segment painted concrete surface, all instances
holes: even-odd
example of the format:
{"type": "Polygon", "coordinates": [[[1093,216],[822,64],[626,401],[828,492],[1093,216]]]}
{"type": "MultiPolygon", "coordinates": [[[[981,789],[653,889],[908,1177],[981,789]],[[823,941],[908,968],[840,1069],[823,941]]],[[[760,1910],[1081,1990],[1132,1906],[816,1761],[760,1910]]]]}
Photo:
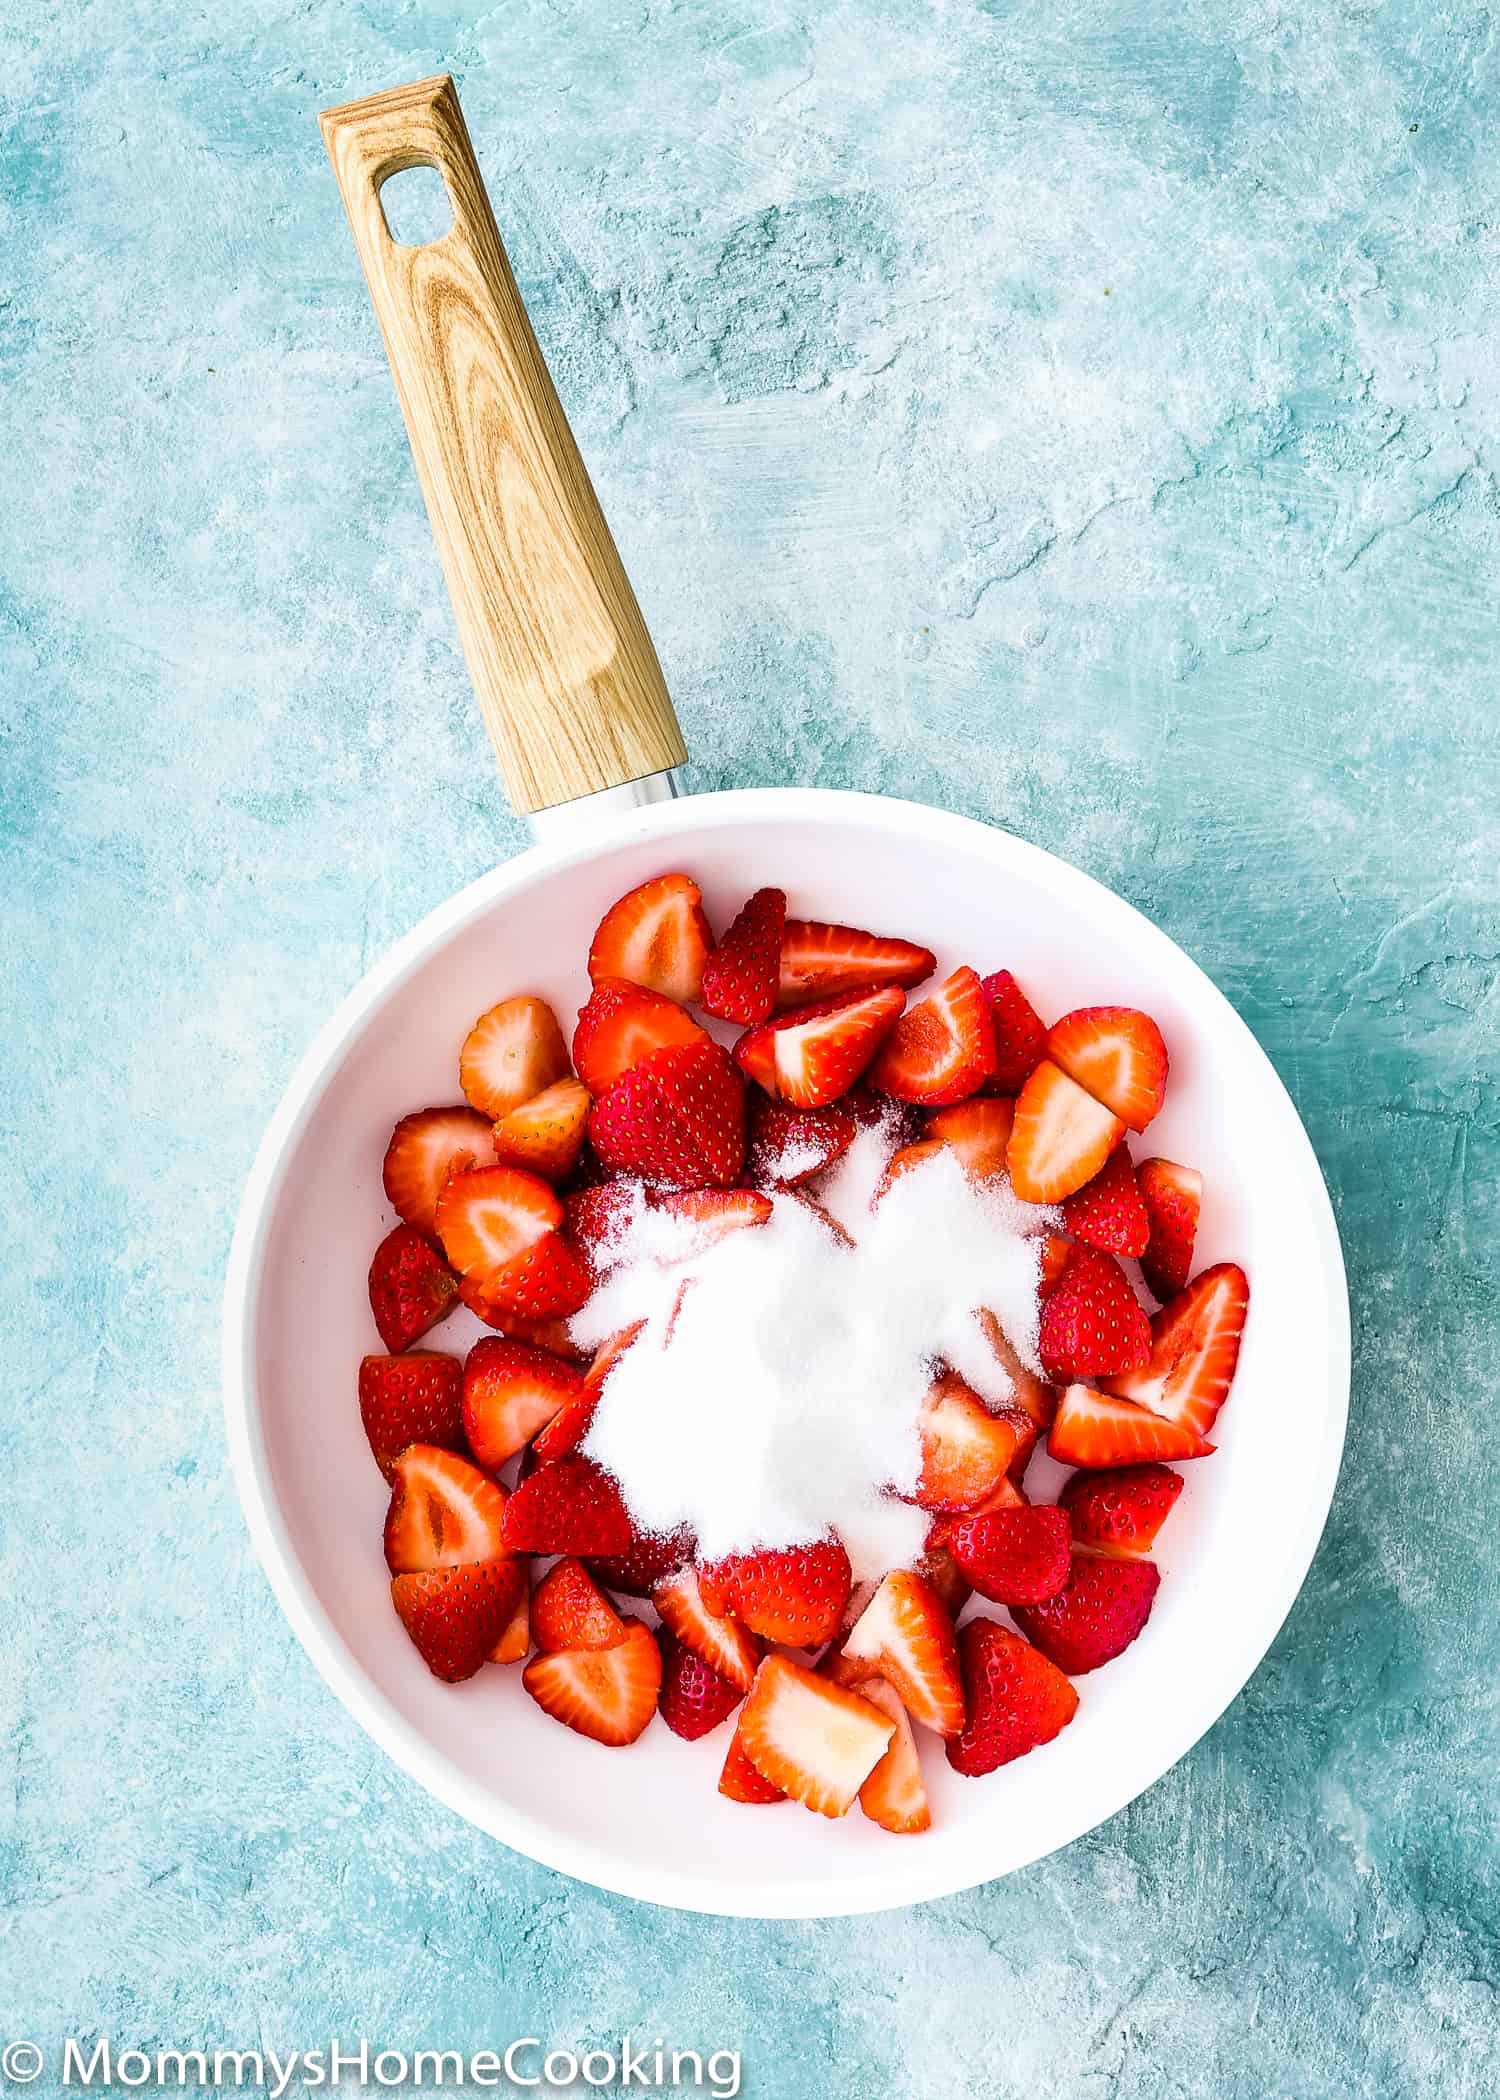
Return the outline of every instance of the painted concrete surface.
{"type": "Polygon", "coordinates": [[[1489,2094],[1499,2088],[1495,1575],[1500,993],[1495,637],[1500,78],[1492,14],[1475,4],[1022,7],[1007,0],[362,1],[12,0],[0,19],[0,694],[5,732],[4,1493],[0,1498],[0,2005],[8,2035],[311,2045],[333,2033],[472,2048],[517,2034],[742,2047],[752,2095],[1245,2100],[1489,2094]],[[454,69],[526,295],[668,668],[701,786],[806,781],[893,791],[1005,822],[1120,887],[1202,960],[1260,1034],[1302,1109],[1333,1187],[1354,1290],[1356,1394],[1344,1481],[1314,1574],[1268,1662],[1208,1740],[1134,1808],[1059,1858],[965,1897],[866,1922],[749,1927],[664,1914],[580,1889],[495,1847],[425,1799],[366,1744],[300,1655],[252,1559],[227,1476],[217,1399],[217,1301],[235,1201],[260,1131],[302,1046],[337,994],[427,907],[518,845],[467,688],[385,365],[313,120],[318,106],[441,68],[454,69]]]}

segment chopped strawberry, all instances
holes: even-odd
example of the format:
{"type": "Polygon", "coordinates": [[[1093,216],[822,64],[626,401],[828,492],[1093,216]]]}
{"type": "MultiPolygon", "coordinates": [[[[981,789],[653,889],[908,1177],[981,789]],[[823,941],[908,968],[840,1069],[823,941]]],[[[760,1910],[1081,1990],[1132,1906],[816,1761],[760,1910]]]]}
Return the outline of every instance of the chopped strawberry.
{"type": "Polygon", "coordinates": [[[763,1650],[757,1637],[734,1620],[711,1612],[703,1600],[696,1571],[686,1566],[656,1585],[650,1597],[663,1623],[719,1675],[744,1691],[748,1689],[763,1650]]]}
{"type": "Polygon", "coordinates": [[[375,1460],[388,1480],[401,1453],[411,1444],[425,1444],[459,1452],[465,1447],[462,1408],[463,1367],[457,1357],[432,1351],[411,1351],[401,1355],[366,1355],[359,1366],[358,1395],[362,1422],[375,1460]]]}
{"type": "Polygon", "coordinates": [[[1090,1182],[1065,1199],[1062,1208],[1064,1226],[1074,1237],[1111,1254],[1121,1256],[1139,1256],[1145,1251],[1150,1231],[1149,1217],[1126,1144],[1120,1143],[1090,1182]]]}
{"type": "Polygon", "coordinates": [[[1149,1237],[1140,1258],[1146,1283],[1158,1300],[1165,1302],[1185,1287],[1192,1272],[1192,1260],[1201,1205],[1203,1178],[1197,1171],[1157,1157],[1143,1162],[1136,1173],[1149,1222],[1149,1237]]]}
{"type": "Polygon", "coordinates": [[[437,1446],[410,1445],[397,1460],[392,1475],[392,1494],[385,1523],[384,1544],[387,1563],[393,1575],[502,1558],[509,1549],[502,1533],[507,1497],[505,1491],[465,1457],[437,1446]]]}
{"type": "Polygon", "coordinates": [[[497,1336],[480,1339],[470,1352],[463,1370],[463,1428],[475,1459],[489,1470],[498,1470],[579,1394],[583,1384],[582,1372],[574,1365],[532,1345],[497,1336]]]}
{"type": "Polygon", "coordinates": [[[515,1606],[498,1639],[485,1658],[488,1662],[499,1665],[508,1665],[525,1661],[531,1647],[530,1624],[530,1591],[524,1579],[520,1586],[515,1606]]]}
{"type": "Polygon", "coordinates": [[[436,1229],[450,1263],[465,1275],[481,1277],[489,1288],[496,1273],[561,1225],[562,1209],[555,1194],[541,1178],[516,1168],[493,1166],[456,1171],[445,1184],[437,1202],[436,1229]]]}
{"type": "Polygon", "coordinates": [[[1011,973],[1004,969],[980,980],[990,1011],[996,1049],[995,1067],[990,1083],[998,1093],[1015,1096],[1046,1053],[1046,1028],[1011,973]]]}
{"type": "Polygon", "coordinates": [[[1053,1025],[1048,1034],[1046,1056],[1133,1131],[1143,1130],[1162,1106],[1168,1071],[1168,1054],[1159,1028],[1147,1014],[1125,1007],[1103,1006],[1074,1010],[1053,1025]]]}
{"type": "Polygon", "coordinates": [[[1024,1507],[978,1511],[955,1519],[949,1524],[946,1544],[972,1587],[987,1599],[1009,1606],[1040,1602],[1056,1594],[1068,1580],[1070,1555],[1069,1517],[1057,1507],[1024,1507]]]}
{"type": "Polygon", "coordinates": [[[642,884],[617,901],[600,922],[589,951],[588,968],[591,980],[624,979],[647,987],[683,1004],[700,998],[703,972],[712,944],[698,885],[684,873],[667,873],[642,884]]]}
{"type": "Polygon", "coordinates": [[[656,1185],[679,1189],[735,1185],[743,1171],[745,1147],[744,1085],[722,1048],[707,1041],[697,1045],[670,1047],[651,1052],[596,1099],[590,1118],[590,1138],[605,1164],[656,1185]]]}
{"type": "MultiPolygon", "coordinates": [[[[972,1593],[971,1588],[940,1534],[941,1527],[952,1519],[939,1516],[935,1520],[925,1549],[914,1564],[914,1571],[930,1584],[952,1619],[956,1620],[972,1593]]],[[[1008,1488],[1012,1484],[1008,1481],[1001,1485],[1008,1488]]]]}
{"type": "Polygon", "coordinates": [[[1070,1676],[1082,1675],[1112,1660],[1133,1642],[1146,1624],[1160,1580],[1158,1568],[1148,1559],[1123,1560],[1074,1554],[1067,1584],[1055,1597],[1035,1605],[1014,1605],[1013,1614],[1024,1635],[1045,1655],[1070,1676]]]}
{"type": "Polygon", "coordinates": [[[1100,1170],[1123,1134],[1124,1123],[1047,1059],[1032,1071],[1015,1103],[1013,1128],[1006,1157],[1014,1193],[1027,1202],[1055,1204],[1085,1185],[1100,1170]]]}
{"type": "Polygon", "coordinates": [[[780,1189],[795,1187],[817,1175],[843,1155],[853,1140],[856,1128],[854,1115],[843,1104],[805,1110],[768,1098],[757,1089],[748,1103],[748,1130],[747,1166],[750,1180],[759,1186],[780,1189]]]}
{"type": "Polygon", "coordinates": [[[609,1649],[576,1649],[535,1655],[527,1664],[521,1680],[526,1691],[550,1716],[577,1732],[609,1746],[624,1746],[637,1740],[656,1713],[661,1679],[660,1655],[653,1633],[638,1620],[626,1620],[624,1637],[609,1649]]]}
{"type": "Polygon", "coordinates": [[[932,1820],[917,1750],[905,1709],[892,1686],[880,1678],[873,1678],[864,1685],[859,1695],[893,1721],[895,1731],[885,1753],[860,1788],[858,1798],[863,1814],[883,1829],[896,1834],[917,1834],[930,1829],[932,1820]]]}
{"type": "Polygon", "coordinates": [[[1150,1460],[1177,1462],[1211,1455],[1215,1447],[1187,1426],[1169,1422],[1146,1408],[1079,1383],[1064,1391],[1048,1439],[1048,1454],[1063,1463],[1091,1470],[1150,1460]]]}
{"type": "Polygon", "coordinates": [[[971,1508],[984,1501],[1004,1478],[1030,1422],[1019,1410],[993,1413],[958,1375],[949,1371],[934,1381],[925,1399],[918,1425],[921,1448],[921,1471],[913,1499],[923,1508],[948,1511],[971,1508]]]}
{"type": "Polygon", "coordinates": [[[660,994],[621,980],[598,982],[579,1015],[572,1048],[578,1073],[595,1099],[654,1050],[706,1044],[712,1039],[682,1006],[660,994]]]}
{"type": "Polygon", "coordinates": [[[610,1590],[649,1599],[658,1584],[681,1568],[691,1555],[694,1541],[686,1534],[632,1533],[629,1543],[620,1552],[590,1553],[588,1564],[596,1579],[610,1590]]]}
{"type": "Polygon", "coordinates": [[[458,1279],[417,1229],[404,1223],[394,1227],[378,1245],[369,1270],[368,1288],[371,1308],[380,1337],[387,1351],[398,1354],[452,1311],[457,1302],[458,1279]]]}
{"type": "Polygon", "coordinates": [[[654,1198],[652,1208],[679,1221],[684,1227],[683,1245],[670,1258],[675,1261],[695,1260],[712,1247],[737,1231],[766,1224],[772,1215],[772,1203],[763,1193],[748,1189],[711,1189],[699,1188],[654,1198]]]}
{"type": "Polygon", "coordinates": [[[702,970],[701,1002],[709,1013],[743,1026],[756,1024],[768,1018],[774,1008],[779,981],[781,949],[786,919],[786,898],[783,890],[769,886],[755,891],[729,928],[702,970]]]}
{"type": "MultiPolygon", "coordinates": [[[[988,1343],[1010,1380],[1012,1389],[1007,1406],[1024,1412],[1038,1430],[1047,1430],[1056,1414],[1058,1395],[1053,1386],[1040,1378],[1022,1361],[992,1312],[982,1308],[976,1317],[988,1343]]],[[[1070,1254],[1072,1249],[1065,1242],[1059,1242],[1070,1254]]],[[[1010,1470],[1016,1472],[1016,1462],[1013,1458],[1010,1470]]]]}
{"type": "Polygon", "coordinates": [[[718,1787],[719,1793],[732,1801],[750,1805],[767,1805],[787,1799],[782,1789],[762,1777],[746,1752],[737,1726],[728,1748],[718,1787]]]}
{"type": "Polygon", "coordinates": [[[836,1631],[853,1581],[848,1556],[841,1542],[828,1538],[806,1544],[730,1556],[698,1570],[702,1601],[714,1615],[733,1617],[766,1639],[795,1647],[814,1647],[830,1639],[836,1631]]]}
{"type": "Polygon", "coordinates": [[[458,1294],[464,1305],[486,1324],[500,1331],[508,1338],[526,1342],[573,1362],[582,1362],[587,1354],[573,1341],[567,1320],[555,1318],[529,1321],[508,1302],[502,1304],[489,1286],[489,1279],[484,1277],[459,1277],[458,1294]]]}
{"type": "Polygon", "coordinates": [[[531,1626],[535,1645],[546,1653],[569,1649],[600,1649],[614,1646],[625,1637],[626,1626],[578,1558],[569,1556],[555,1562],[531,1598],[531,1626]]]}
{"type": "Polygon", "coordinates": [[[745,1696],[745,1689],[724,1678],[663,1624],[656,1633],[662,1661],[661,1714],[667,1728],[686,1741],[696,1741],[720,1725],[745,1696]]]}
{"type": "Polygon", "coordinates": [[[968,1716],[963,1734],[947,1745],[947,1757],[954,1770],[967,1776],[982,1776],[1053,1740],[1074,1717],[1079,1696],[1063,1672],[1027,1642],[992,1619],[972,1618],[958,1633],[968,1716]]]}
{"type": "Polygon", "coordinates": [[[1063,1236],[1049,1232],[1041,1236],[1039,1244],[1039,1268],[1038,1297],[1043,1300],[1055,1289],[1065,1270],[1072,1253],[1072,1243],[1063,1236]]]}
{"type": "Polygon", "coordinates": [[[789,920],[785,927],[781,951],[778,1002],[783,1007],[830,999],[845,993],[889,986],[911,987],[931,975],[936,959],[931,950],[901,939],[875,936],[856,928],[813,921],[789,920]]]}
{"type": "Polygon", "coordinates": [[[834,1681],[852,1686],[871,1676],[882,1676],[893,1686],[911,1717],[944,1737],[958,1734],[964,1725],[964,1702],[952,1618],[931,1584],[912,1570],[893,1570],[884,1577],[867,1607],[844,1638],[832,1670],[834,1681]]]}
{"type": "Polygon", "coordinates": [[[1145,1364],[1151,1353],[1151,1326],[1118,1262],[1097,1248],[1082,1242],[1076,1244],[1061,1278],[1042,1306],[1038,1352],[1045,1371],[1059,1383],[1126,1371],[1145,1364]]]}
{"type": "Polygon", "coordinates": [[[548,1462],[577,1448],[588,1434],[598,1403],[600,1388],[617,1360],[639,1335],[645,1323],[638,1320],[608,1339],[596,1353],[570,1402],[536,1436],[532,1448],[537,1459],[548,1462]]]}
{"type": "Polygon", "coordinates": [[[527,1583],[524,1564],[510,1557],[398,1574],[391,1583],[392,1602],[407,1632],[432,1674],[446,1683],[458,1683],[474,1676],[504,1635],[527,1583]]]}
{"type": "Polygon", "coordinates": [[[1013,1122],[1014,1103],[1008,1099],[975,1097],[940,1110],[928,1119],[927,1134],[955,1150],[970,1177],[977,1180],[985,1180],[1005,1171],[1007,1150],[1013,1122]]]}
{"type": "Polygon", "coordinates": [[[1237,1365],[1242,1334],[1249,1303],[1249,1284],[1243,1268],[1226,1262],[1202,1271],[1190,1285],[1153,1316],[1148,1360],[1139,1368],[1133,1366],[1108,1379],[1109,1391],[1144,1406],[1163,1419],[1202,1436],[1208,1432],[1227,1396],[1237,1365]]]}
{"type": "Polygon", "coordinates": [[[638,1183],[624,1178],[615,1178],[569,1193],[564,1200],[564,1232],[596,1274],[605,1274],[620,1258],[622,1238],[635,1219],[644,1197],[638,1183]]]}
{"type": "Polygon", "coordinates": [[[591,1295],[594,1279],[587,1263],[560,1231],[548,1232],[520,1254],[485,1277],[486,1294],[503,1318],[507,1312],[530,1325],[576,1313],[591,1295]]]}
{"type": "Polygon", "coordinates": [[[402,1118],[395,1126],[383,1162],[383,1185],[388,1199],[402,1220],[430,1238],[435,1234],[435,1213],[439,1196],[451,1172],[494,1162],[493,1133],[488,1119],[469,1108],[454,1108],[428,1108],[402,1118]]]}
{"type": "Polygon", "coordinates": [[[495,1155],[501,1163],[523,1167],[553,1183],[563,1181],[577,1165],[584,1144],[591,1101],[587,1088],[577,1079],[565,1077],[510,1112],[495,1125],[493,1137],[495,1155]]]}
{"type": "Polygon", "coordinates": [[[1160,1463],[1147,1463],[1101,1472],[1077,1472],[1065,1483],[1058,1503],[1067,1513],[1076,1547],[1126,1559],[1150,1554],[1160,1530],[1185,1485],[1181,1476],[1160,1463]]]}
{"type": "Polygon", "coordinates": [[[738,1726],[739,1739],[760,1776],[817,1813],[834,1818],[845,1814],[888,1746],[895,1726],[877,1707],[784,1657],[773,1654],[761,1663],[738,1726]]]}
{"type": "Polygon", "coordinates": [[[866,1070],[903,1010],[904,994],[897,986],[824,1001],[792,1012],[747,1032],[734,1044],[734,1060],[773,1097],[803,1108],[820,1108],[836,1100],[866,1070]]]}
{"type": "Polygon", "coordinates": [[[872,1085],[903,1100],[927,1106],[941,1106],[966,1100],[991,1076],[995,1065],[995,1046],[989,1006],[975,971],[963,965],[926,998],[900,1016],[870,1070],[872,1085]]]}
{"type": "Polygon", "coordinates": [[[548,1554],[622,1554],[631,1542],[633,1528],[615,1477],[578,1453],[573,1453],[542,1466],[522,1482],[508,1499],[504,1520],[504,1542],[512,1551],[548,1554]]]}
{"type": "Polygon", "coordinates": [[[475,1109],[495,1122],[568,1075],[569,1061],[565,1041],[552,1009],[541,998],[525,995],[507,999],[488,1011],[475,1023],[461,1049],[459,1074],[462,1091],[475,1109]]]}

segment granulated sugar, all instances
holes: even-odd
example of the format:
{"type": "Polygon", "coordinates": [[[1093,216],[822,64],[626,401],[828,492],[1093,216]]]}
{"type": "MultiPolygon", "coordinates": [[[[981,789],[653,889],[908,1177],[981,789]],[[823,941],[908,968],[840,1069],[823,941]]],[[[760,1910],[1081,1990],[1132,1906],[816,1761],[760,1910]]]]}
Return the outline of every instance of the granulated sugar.
{"type": "Polygon", "coordinates": [[[704,1558],[839,1534],[859,1578],[873,1578],[920,1555],[930,1517],[899,1498],[915,1490],[920,1462],[917,1419],[938,1358],[950,1365],[993,1405],[1006,1400],[1012,1385],[973,1316],[979,1306],[992,1310],[1024,1363],[1037,1366],[1039,1245],[1053,1214],[1015,1199],[1003,1179],[977,1186],[946,1149],[898,1179],[874,1202],[892,1146],[887,1132],[866,1129],[814,1193],[826,1216],[796,1195],[777,1195],[767,1224],[735,1231],[696,1254],[694,1229],[638,1200],[606,1251],[616,1264],[571,1326],[579,1344],[592,1348],[638,1319],[647,1325],[608,1376],[583,1450],[616,1475],[638,1527],[655,1533],[691,1528],[704,1558]]]}

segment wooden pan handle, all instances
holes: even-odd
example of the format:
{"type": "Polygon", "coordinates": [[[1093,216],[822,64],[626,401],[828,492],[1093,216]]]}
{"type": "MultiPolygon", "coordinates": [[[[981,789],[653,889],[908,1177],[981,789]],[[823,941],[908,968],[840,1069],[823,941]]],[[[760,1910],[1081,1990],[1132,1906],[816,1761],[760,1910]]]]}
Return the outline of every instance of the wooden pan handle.
{"type": "Polygon", "coordinates": [[[320,122],[385,341],[473,684],[515,808],[525,814],[684,763],[686,752],[653,645],[529,323],[505,254],[451,77],[440,76],[323,112],[320,122]],[[442,238],[418,248],[398,244],[388,230],[378,191],[390,174],[417,165],[432,165],[444,178],[454,222],[442,238]]]}

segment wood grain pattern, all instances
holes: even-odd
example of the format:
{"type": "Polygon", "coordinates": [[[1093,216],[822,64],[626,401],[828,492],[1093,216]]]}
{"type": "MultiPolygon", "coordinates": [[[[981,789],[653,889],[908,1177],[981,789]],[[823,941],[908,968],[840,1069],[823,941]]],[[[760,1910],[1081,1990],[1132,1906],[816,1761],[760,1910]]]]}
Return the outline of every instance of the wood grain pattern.
{"type": "Polygon", "coordinates": [[[502,245],[451,77],[441,76],[323,112],[320,122],[383,334],[474,687],[515,808],[534,811],[681,764],[687,756],[653,645],[529,323],[502,245]],[[417,165],[433,165],[446,183],[454,224],[440,239],[418,248],[397,244],[388,230],[378,191],[390,174],[417,165]]]}

